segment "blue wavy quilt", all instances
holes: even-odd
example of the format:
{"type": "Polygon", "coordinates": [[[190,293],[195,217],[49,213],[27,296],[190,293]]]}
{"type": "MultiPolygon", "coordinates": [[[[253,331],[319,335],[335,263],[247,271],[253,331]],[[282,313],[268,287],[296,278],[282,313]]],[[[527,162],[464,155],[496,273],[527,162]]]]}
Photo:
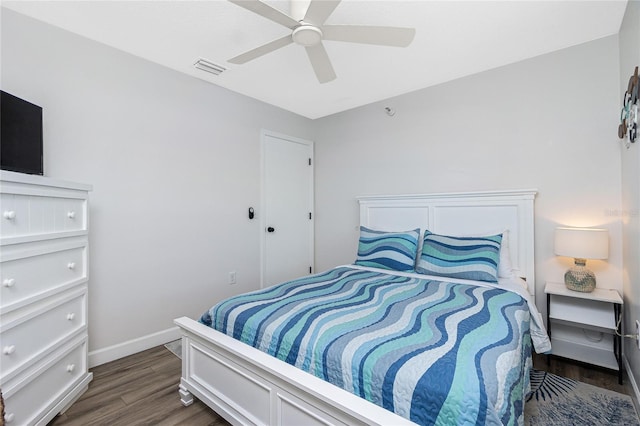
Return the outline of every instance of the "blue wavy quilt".
{"type": "Polygon", "coordinates": [[[529,371],[531,364],[531,342],[529,332],[529,312],[526,301],[516,294],[498,288],[445,282],[381,273],[377,271],[341,267],[326,272],[235,297],[220,302],[202,315],[201,322],[269,354],[415,422],[424,425],[490,425],[523,423],[524,397],[529,388],[529,371]]]}

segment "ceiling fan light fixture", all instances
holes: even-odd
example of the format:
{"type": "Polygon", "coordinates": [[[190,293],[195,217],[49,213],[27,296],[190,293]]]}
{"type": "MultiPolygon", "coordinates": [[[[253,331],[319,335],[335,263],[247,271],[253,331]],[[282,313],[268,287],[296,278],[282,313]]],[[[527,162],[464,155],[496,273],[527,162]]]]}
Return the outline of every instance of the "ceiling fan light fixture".
{"type": "Polygon", "coordinates": [[[293,40],[296,44],[308,47],[317,45],[321,42],[323,35],[321,29],[313,25],[304,24],[293,30],[292,37],[293,40]]]}

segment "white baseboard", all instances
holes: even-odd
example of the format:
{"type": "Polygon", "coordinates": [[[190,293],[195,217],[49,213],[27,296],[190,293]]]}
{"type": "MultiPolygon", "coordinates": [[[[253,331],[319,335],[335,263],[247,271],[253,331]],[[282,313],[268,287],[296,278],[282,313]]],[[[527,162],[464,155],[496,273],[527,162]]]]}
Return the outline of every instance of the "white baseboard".
{"type": "Polygon", "coordinates": [[[626,356],[623,356],[623,360],[627,373],[628,379],[631,385],[635,395],[635,398],[632,397],[633,402],[637,413],[640,418],[640,391],[636,379],[632,373],[632,371],[627,359],[626,356]]]}
{"type": "Polygon", "coordinates": [[[90,368],[112,361],[155,347],[180,338],[181,335],[178,327],[173,327],[168,329],[114,345],[105,348],[92,351],[88,353],[88,366],[90,368]]]}

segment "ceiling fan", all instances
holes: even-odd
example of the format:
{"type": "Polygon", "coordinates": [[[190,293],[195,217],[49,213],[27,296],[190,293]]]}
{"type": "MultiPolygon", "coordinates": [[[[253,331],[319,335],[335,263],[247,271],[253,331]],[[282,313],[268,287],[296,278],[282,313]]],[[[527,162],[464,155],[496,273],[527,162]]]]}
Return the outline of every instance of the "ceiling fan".
{"type": "MultiPolygon", "coordinates": [[[[344,25],[323,25],[338,5],[341,0],[311,0],[302,20],[298,20],[259,0],[228,0],[233,3],[290,29],[290,34],[248,51],[227,61],[234,64],[243,64],[257,58],[293,43],[304,46],[319,83],[325,83],[335,79],[336,75],[328,55],[321,41],[326,40],[368,44],[401,47],[406,47],[412,42],[416,29],[397,27],[344,25]]],[[[292,0],[292,12],[296,12],[296,4],[305,3],[292,0]]]]}

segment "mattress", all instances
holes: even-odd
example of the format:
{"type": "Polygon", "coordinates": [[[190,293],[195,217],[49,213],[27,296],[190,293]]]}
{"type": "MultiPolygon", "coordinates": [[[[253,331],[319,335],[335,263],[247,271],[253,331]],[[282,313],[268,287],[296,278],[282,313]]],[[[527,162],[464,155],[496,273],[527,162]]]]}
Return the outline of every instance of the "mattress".
{"type": "Polygon", "coordinates": [[[531,362],[530,309],[525,297],[497,286],[477,285],[471,282],[450,282],[407,274],[397,274],[371,269],[346,266],[231,298],[218,303],[202,315],[200,322],[419,424],[463,425],[523,424],[524,397],[529,390],[529,373],[531,362]]]}

